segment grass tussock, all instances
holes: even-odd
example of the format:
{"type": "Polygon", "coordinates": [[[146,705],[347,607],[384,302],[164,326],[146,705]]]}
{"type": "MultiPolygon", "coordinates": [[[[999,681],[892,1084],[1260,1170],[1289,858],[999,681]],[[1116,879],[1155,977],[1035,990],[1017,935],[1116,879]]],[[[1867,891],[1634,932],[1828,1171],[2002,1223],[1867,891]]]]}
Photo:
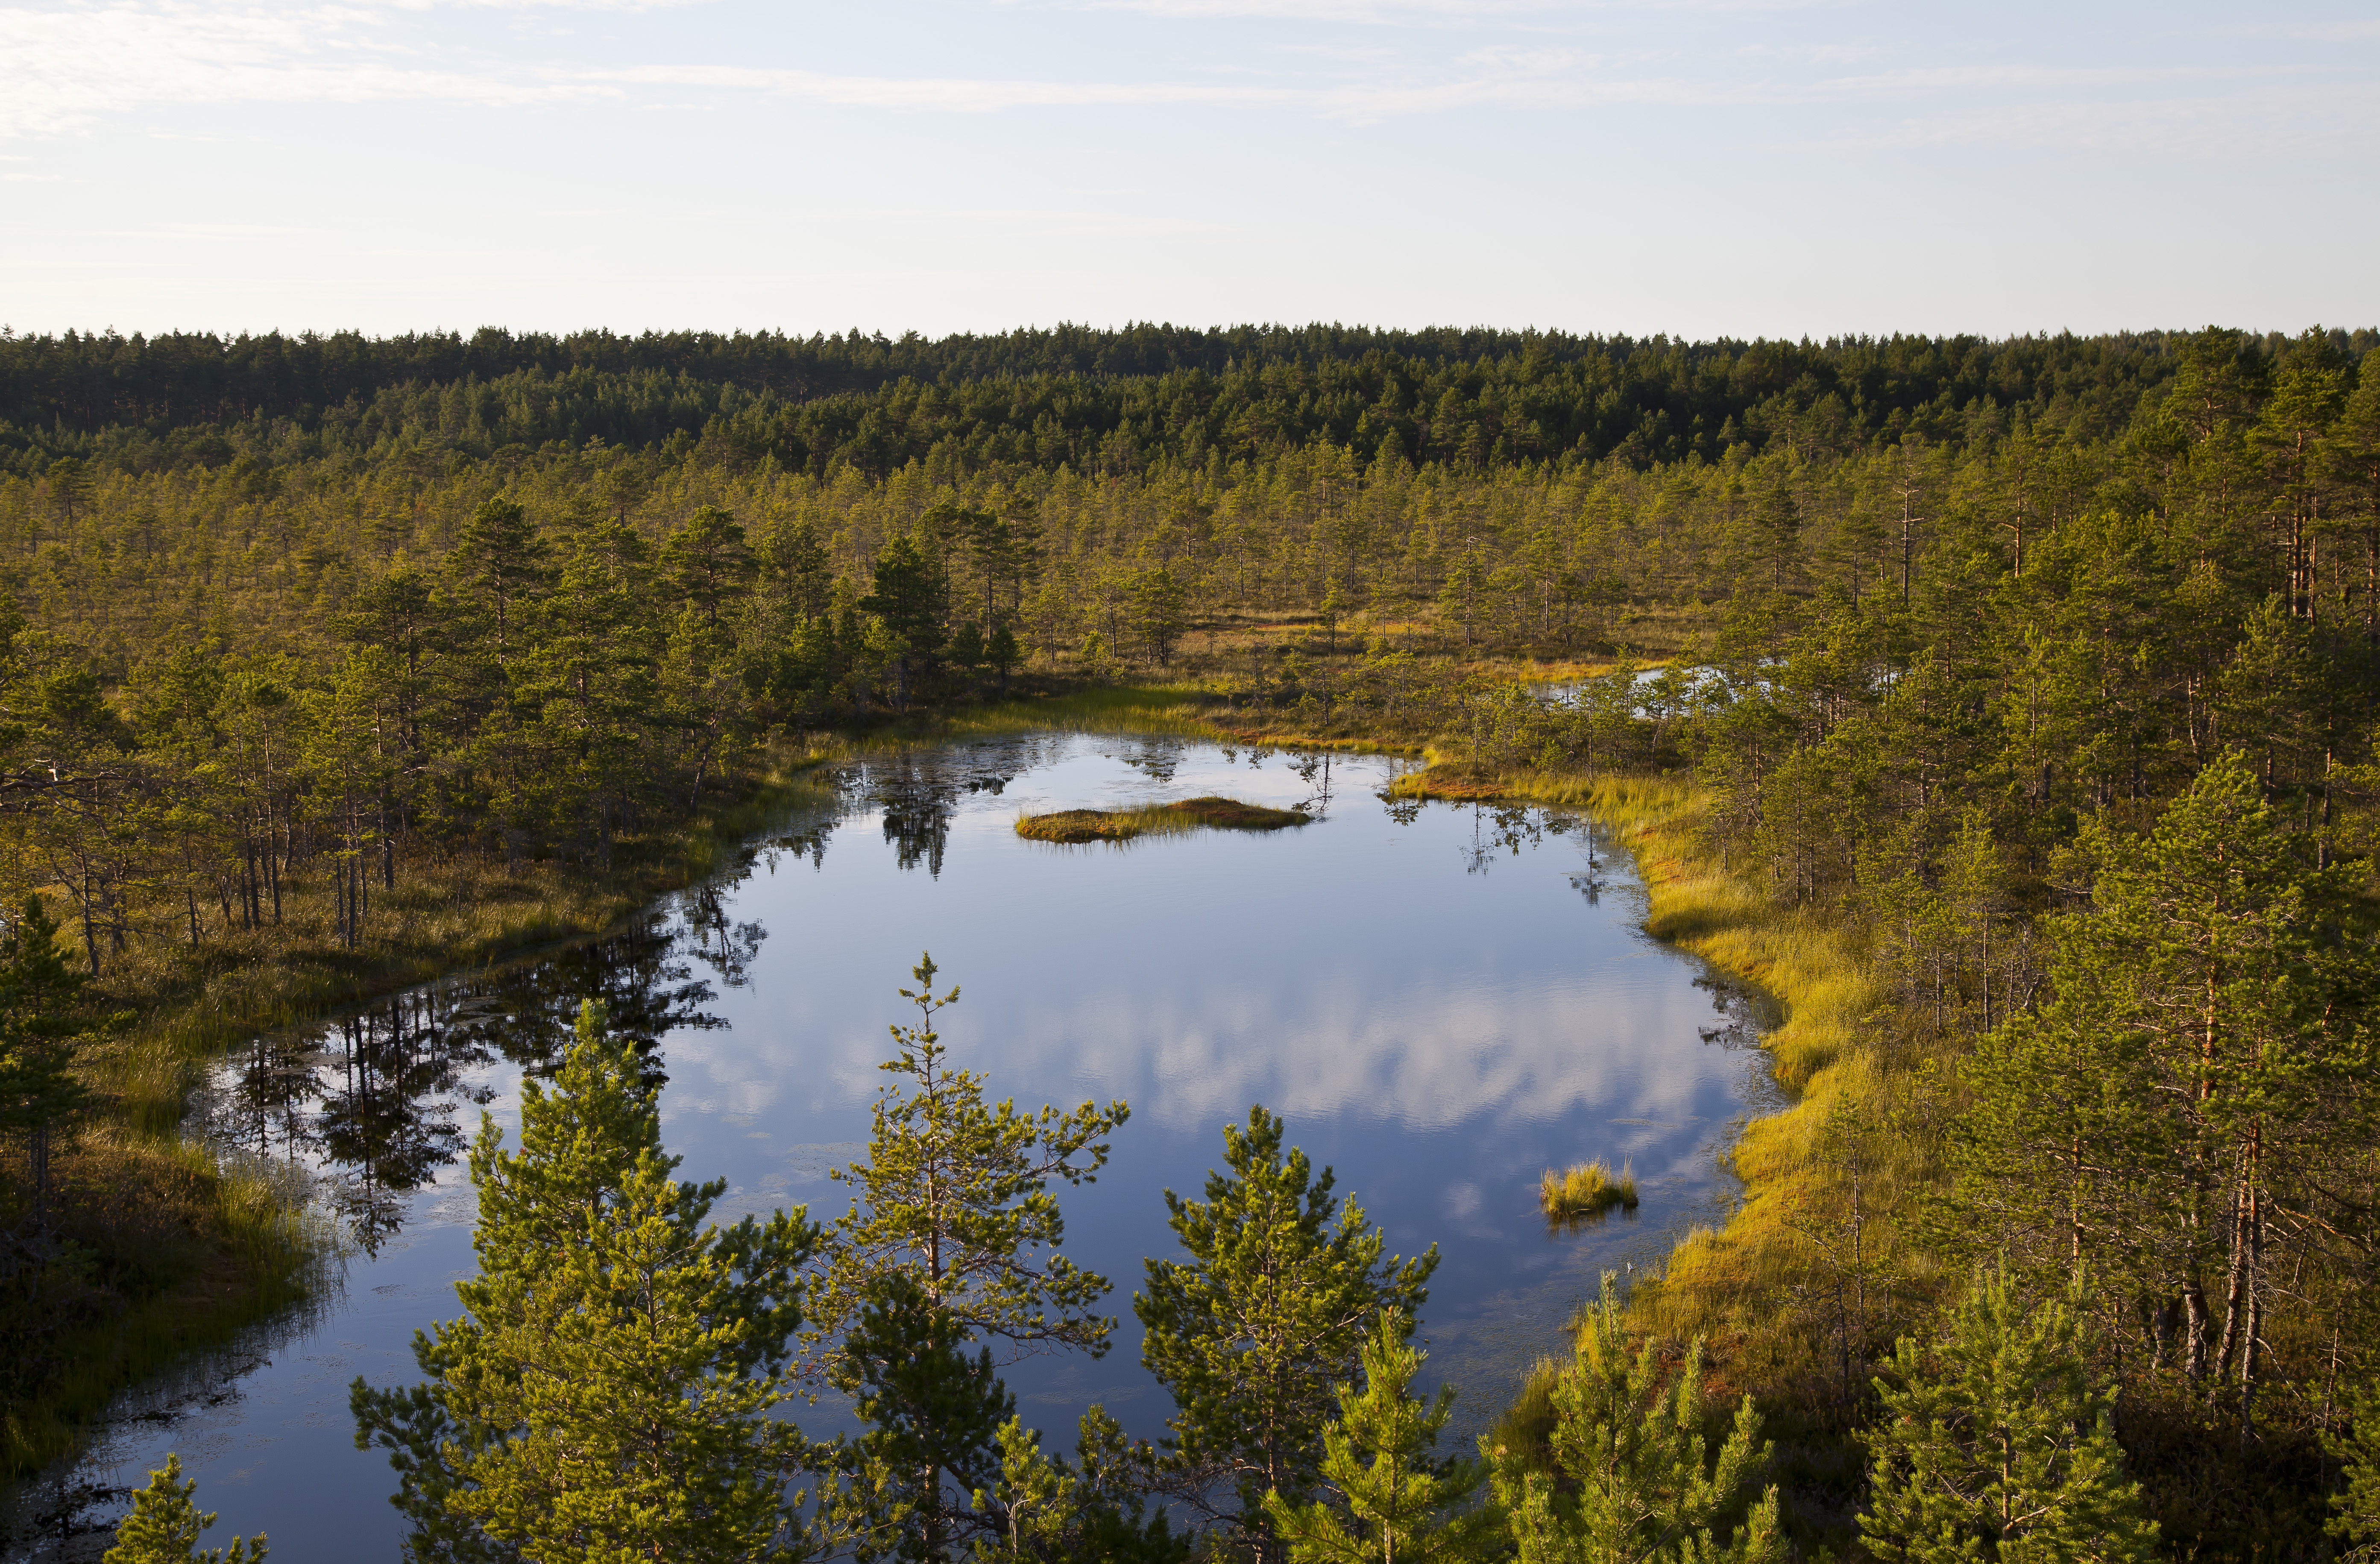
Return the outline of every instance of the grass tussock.
{"type": "Polygon", "coordinates": [[[1208,828],[1267,831],[1309,823],[1310,816],[1297,810],[1283,810],[1213,795],[1160,805],[1148,805],[1115,810],[1075,809],[1038,815],[1020,815],[1014,826],[1018,835],[1033,840],[1067,844],[1128,841],[1142,835],[1208,828]]]}
{"type": "Polygon", "coordinates": [[[1541,1209],[1550,1224],[1567,1225],[1603,1216],[1616,1206],[1633,1210],[1639,1205],[1639,1196],[1632,1168],[1625,1165],[1616,1176],[1600,1158],[1572,1165],[1566,1170],[1548,1169],[1542,1176],[1539,1194],[1541,1209]]]}
{"type": "Polygon", "coordinates": [[[323,1291],[338,1253],[335,1232],[306,1198],[299,1174],[278,1164],[219,1158],[202,1146],[160,1140],[120,1124],[102,1123],[83,1132],[55,1165],[60,1200],[54,1219],[72,1248],[45,1271],[23,1270],[0,1286],[0,1334],[8,1341],[0,1388],[0,1469],[21,1474],[74,1453],[88,1425],[116,1395],[195,1351],[220,1344],[253,1324],[323,1291]]]}

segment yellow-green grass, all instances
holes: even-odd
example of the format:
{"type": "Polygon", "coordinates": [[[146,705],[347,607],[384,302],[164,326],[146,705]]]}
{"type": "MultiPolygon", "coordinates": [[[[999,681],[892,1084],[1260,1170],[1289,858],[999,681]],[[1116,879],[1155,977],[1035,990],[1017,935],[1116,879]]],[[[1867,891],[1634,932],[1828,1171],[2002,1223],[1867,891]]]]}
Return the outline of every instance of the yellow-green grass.
{"type": "MultiPolygon", "coordinates": [[[[1833,1135],[1846,1117],[1880,1111],[1889,1095],[1905,1087],[1869,1044],[1870,1020],[1886,1007],[1860,929],[1837,915],[1789,906],[1718,862],[1704,845],[1703,795],[1682,789],[1663,807],[1648,791],[1619,790],[1610,811],[1648,889],[1647,931],[1762,988],[1779,1003],[1782,1023],[1764,1039],[1773,1075],[1791,1097],[1786,1108],[1747,1122],[1730,1156],[1744,1187],[1742,1206],[1722,1229],[1691,1233],[1673,1251],[1662,1274],[1633,1295],[1633,1324],[1673,1338],[1708,1336],[1746,1354],[1735,1368],[1744,1379],[1763,1379],[1809,1345],[1779,1339],[1768,1300],[1811,1273],[1814,1234],[1840,1219],[1848,1205],[1844,1170],[1833,1135]]],[[[1874,1159],[1863,1171],[1869,1264],[1886,1261],[1897,1223],[1877,1218],[1911,1209],[1926,1176],[1912,1151],[1901,1163],[1874,1159]]],[[[1911,1251],[1889,1257],[1911,1283],[1926,1283],[1924,1256],[1911,1251]]]]}
{"type": "Polygon", "coordinates": [[[1194,684],[1169,683],[1091,685],[1055,695],[995,701],[980,706],[918,715],[873,729],[851,742],[856,751],[1038,732],[1155,734],[1209,738],[1228,736],[1207,721],[1204,712],[1211,697],[1194,684]]]}
{"type": "Polygon", "coordinates": [[[1128,841],[1143,834],[1208,828],[1269,830],[1306,824],[1311,817],[1300,811],[1279,809],[1214,795],[1171,803],[1146,805],[1113,810],[1079,809],[1018,817],[1016,833],[1032,840],[1069,844],[1128,841]]]}
{"type": "Polygon", "coordinates": [[[1539,1194],[1541,1210],[1550,1223],[1565,1225],[1605,1215],[1615,1206],[1633,1210],[1641,1203],[1632,1167],[1624,1166],[1616,1176],[1601,1158],[1574,1164],[1566,1170],[1548,1169],[1542,1176],[1539,1194]]]}
{"type": "Polygon", "coordinates": [[[1524,1380],[1521,1390],[1505,1409],[1483,1442],[1487,1452],[1500,1461],[1514,1461],[1524,1469],[1550,1476],[1555,1472],[1549,1440],[1560,1421],[1553,1397],[1571,1362],[1550,1356],[1539,1357],[1524,1380]]]}

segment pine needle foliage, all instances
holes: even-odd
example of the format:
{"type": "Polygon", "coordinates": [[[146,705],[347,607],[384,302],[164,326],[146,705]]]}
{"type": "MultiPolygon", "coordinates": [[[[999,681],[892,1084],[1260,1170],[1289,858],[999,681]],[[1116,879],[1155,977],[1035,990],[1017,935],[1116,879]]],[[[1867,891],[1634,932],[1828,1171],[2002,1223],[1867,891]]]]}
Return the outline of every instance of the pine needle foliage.
{"type": "Polygon", "coordinates": [[[480,1212],[474,1242],[481,1274],[456,1286],[467,1315],[415,1336],[415,1356],[428,1382],[404,1390],[374,1390],[359,1377],[350,1389],[358,1449],[381,1443],[401,1476],[395,1502],[417,1527],[407,1546],[414,1559],[623,1560],[660,1557],[694,1563],[797,1558],[806,1551],[796,1521],[804,1498],[786,1485],[818,1455],[792,1423],[772,1415],[795,1392],[786,1372],[792,1339],[800,1323],[800,1274],[818,1235],[799,1211],[720,1229],[703,1221],[726,1182],[674,1182],[678,1159],[661,1151],[657,1097],[629,1044],[606,1035],[601,1005],[589,1001],[552,1088],[524,1084],[520,1151],[508,1153],[487,1118],[469,1158],[480,1212]]]}
{"type": "Polygon", "coordinates": [[[862,1555],[940,1559],[959,1534],[999,1525],[965,1507],[966,1495],[993,1484],[1002,1462],[998,1431],[1014,1414],[1014,1399],[997,1376],[1001,1365],[1037,1352],[1075,1350],[1103,1355],[1115,1322],[1093,1311],[1111,1284],[1059,1255],[1064,1222],[1051,1184],[1092,1182],[1109,1157],[1109,1137],[1130,1115],[1125,1102],[1020,1112],[1012,1101],[989,1102],[982,1074],[955,1067],[934,1018],[960,998],[956,988],[936,994],[937,967],[928,953],[912,971],[918,988],[899,992],[919,1011],[916,1024],[891,1026],[895,1050],[874,1108],[868,1160],[833,1175],[857,1187],[854,1205],[828,1234],[813,1334],[825,1378],[853,1397],[869,1432],[839,1447],[838,1461],[850,1478],[836,1507],[837,1524],[856,1536],[862,1555]]]}
{"type": "Polygon", "coordinates": [[[263,1533],[248,1539],[233,1538],[228,1547],[201,1550],[197,1546],[201,1533],[215,1524],[216,1514],[199,1511],[194,1501],[196,1480],[183,1478],[177,1454],[168,1454],[164,1467],[152,1471],[149,1484],[134,1494],[134,1508],[118,1525],[113,1545],[103,1557],[103,1564],[262,1564],[268,1552],[263,1533]]]}
{"type": "Polygon", "coordinates": [[[0,1133],[23,1139],[31,1198],[30,1252],[37,1262],[48,1258],[52,1153],[57,1139],[91,1103],[91,1094],[72,1068],[77,1047],[86,1039],[82,992],[89,977],[68,968],[57,947],[58,929],[39,897],[28,897],[0,940],[0,1133]]]}
{"type": "Polygon", "coordinates": [[[978,1539],[972,1555],[977,1564],[1019,1564],[1025,1560],[1099,1561],[1103,1564],[1184,1564],[1194,1555],[1194,1538],[1173,1533],[1164,1509],[1147,1514],[1146,1495],[1149,1451],[1145,1442],[1131,1441],[1104,1408],[1094,1403],[1080,1418],[1076,1462],[1048,1455],[1040,1449],[1040,1436],[1012,1416],[999,1430],[1000,1472],[988,1489],[977,1490],[974,1506],[996,1518],[999,1531],[978,1539]]]}
{"type": "Polygon", "coordinates": [[[1387,1255],[1385,1238],[1352,1199],[1342,1205],[1328,1167],[1316,1173],[1302,1149],[1284,1147],[1284,1122],[1257,1105],[1244,1126],[1225,1126],[1225,1171],[1208,1173],[1203,1201],[1186,1200],[1168,1190],[1169,1222],[1190,1258],[1146,1261],[1147,1286],[1133,1305],[1145,1328],[1142,1363],[1172,1393],[1177,1408],[1166,1443],[1175,1475],[1205,1514],[1239,1533],[1267,1560],[1280,1557],[1264,1504],[1268,1492],[1302,1505],[1319,1480],[1324,1425],[1330,1420],[1333,1384],[1353,1377],[1380,1315],[1394,1311],[1408,1331],[1439,1258],[1435,1246],[1411,1261],[1387,1255]]]}
{"type": "Polygon", "coordinates": [[[1508,1513],[1520,1564],[1764,1564],[1783,1558],[1777,1491],[1772,1485],[1754,1500],[1751,1492],[1770,1454],[1750,1396],[1742,1398],[1725,1438],[1715,1442],[1706,1429],[1699,1341],[1674,1376],[1665,1376],[1657,1346],[1649,1340],[1631,1352],[1614,1273],[1606,1272],[1598,1299],[1580,1324],[1576,1357],[1560,1373],[1550,1392],[1557,1421],[1548,1440],[1553,1474],[1546,1473],[1529,1453],[1491,1448],[1497,1497],[1508,1513]]]}
{"type": "Polygon", "coordinates": [[[1970,1297],[1950,1313],[1940,1339],[1929,1344],[1902,1337],[1888,1378],[1876,1381],[1883,1412],[1870,1439],[1872,1497],[1859,1527],[1871,1554],[1892,1564],[1958,1564],[1985,1559],[2008,1564],[2145,1564],[2159,1557],[2156,1525],[2146,1518],[2139,1485],[2128,1479],[2112,1424],[2113,1396],[2090,1381],[2079,1299],[2052,1299],[2027,1312],[2013,1278],[1998,1265],[1977,1272],[1970,1297]]]}
{"type": "Polygon", "coordinates": [[[2327,1453],[2341,1463],[2341,1485],[2331,1500],[2335,1514],[2326,1530],[2348,1546],[2342,1557],[2355,1564],[2380,1560],[2380,1384],[2372,1384],[2350,1400],[2350,1415],[2345,1429],[2332,1432],[2323,1441],[2327,1453]]]}
{"type": "Polygon", "coordinates": [[[1337,1386],[1341,1415],[1325,1429],[1321,1475],[1340,1501],[1293,1506],[1276,1491],[1266,1494],[1266,1509],[1292,1564],[1457,1564],[1486,1558],[1501,1539],[1500,1518],[1491,1508],[1465,1507],[1489,1477],[1485,1461],[1440,1460],[1431,1454],[1452,1410],[1454,1389],[1445,1386],[1428,1401],[1412,1393],[1412,1382],[1427,1354],[1408,1342],[1411,1325],[1394,1311],[1382,1311],[1362,1352],[1363,1383],[1337,1386]]]}
{"type": "Polygon", "coordinates": [[[1051,1183],[1092,1183],[1109,1157],[1108,1137],[1130,1117],[1127,1103],[1019,1111],[1012,1101],[989,1102],[983,1074],[954,1067],[933,1018],[959,999],[959,988],[932,992],[938,969],[928,953],[912,971],[919,988],[899,991],[920,1011],[917,1024],[891,1026],[895,1056],[879,1067],[897,1080],[881,1090],[873,1109],[868,1160],[832,1175],[857,1187],[854,1206],[832,1229],[817,1320],[822,1333],[858,1310],[872,1281],[894,1271],[910,1277],[933,1306],[947,1311],[968,1339],[997,1340],[1005,1357],[1065,1347],[1103,1353],[1114,1321],[1090,1312],[1111,1284],[1055,1253],[1065,1229],[1051,1183]]]}
{"type": "Polygon", "coordinates": [[[1999,1233],[2010,1261],[2030,1273],[2077,1275],[2086,1265],[2155,1315],[2155,1361],[2178,1366],[2209,1396],[2228,1377],[2240,1422],[2251,1423],[2258,1383],[2270,1374],[2274,1274],[2294,1247],[2321,1269],[2354,1264],[2356,1245],[2324,1242],[2364,1220],[2361,1204],[2334,1194],[2358,1181],[2374,1114],[2368,1007],[2380,975],[2347,906],[2347,871],[2306,865],[2244,755],[2232,751],[2213,760],[2142,836],[2119,834],[2104,820],[2086,821],[2067,867],[2091,889],[2087,910],[2047,920],[2051,1000],[1985,1037],[1961,1070],[1974,1099],[1950,1136],[1956,1177],[1945,1247],[1973,1231],[1999,1233]]]}

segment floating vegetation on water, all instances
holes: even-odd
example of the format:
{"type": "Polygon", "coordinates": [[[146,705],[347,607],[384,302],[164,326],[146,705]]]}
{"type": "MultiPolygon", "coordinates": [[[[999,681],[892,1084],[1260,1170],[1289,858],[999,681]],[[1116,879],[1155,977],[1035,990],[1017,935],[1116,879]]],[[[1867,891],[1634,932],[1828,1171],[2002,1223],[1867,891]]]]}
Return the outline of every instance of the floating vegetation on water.
{"type": "Polygon", "coordinates": [[[1021,814],[1014,828],[1019,835],[1034,840],[1064,843],[1127,841],[1145,833],[1209,828],[1269,830],[1309,823],[1312,817],[1300,809],[1280,809],[1212,795],[1161,805],[1148,805],[1115,810],[1075,809],[1034,816],[1021,814]]]}
{"type": "Polygon", "coordinates": [[[1601,1216],[1616,1206],[1633,1211],[1640,1203],[1632,1168],[1625,1165],[1616,1177],[1600,1158],[1573,1165],[1566,1170],[1548,1169],[1541,1177],[1540,1206],[1550,1223],[1569,1224],[1601,1216]]]}

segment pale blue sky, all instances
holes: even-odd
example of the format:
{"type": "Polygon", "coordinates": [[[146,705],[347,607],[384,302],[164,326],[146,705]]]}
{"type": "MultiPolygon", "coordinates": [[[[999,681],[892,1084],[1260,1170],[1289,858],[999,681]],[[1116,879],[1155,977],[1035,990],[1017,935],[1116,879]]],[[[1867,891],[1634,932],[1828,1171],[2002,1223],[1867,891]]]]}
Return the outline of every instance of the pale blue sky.
{"type": "Polygon", "coordinates": [[[16,330],[672,326],[946,332],[1063,321],[1447,322],[1711,335],[2380,322],[2380,19],[2371,4],[1923,6],[1788,0],[1636,5],[1533,0],[963,0],[862,6],[725,0],[15,0],[0,4],[0,316],[16,330]]]}

